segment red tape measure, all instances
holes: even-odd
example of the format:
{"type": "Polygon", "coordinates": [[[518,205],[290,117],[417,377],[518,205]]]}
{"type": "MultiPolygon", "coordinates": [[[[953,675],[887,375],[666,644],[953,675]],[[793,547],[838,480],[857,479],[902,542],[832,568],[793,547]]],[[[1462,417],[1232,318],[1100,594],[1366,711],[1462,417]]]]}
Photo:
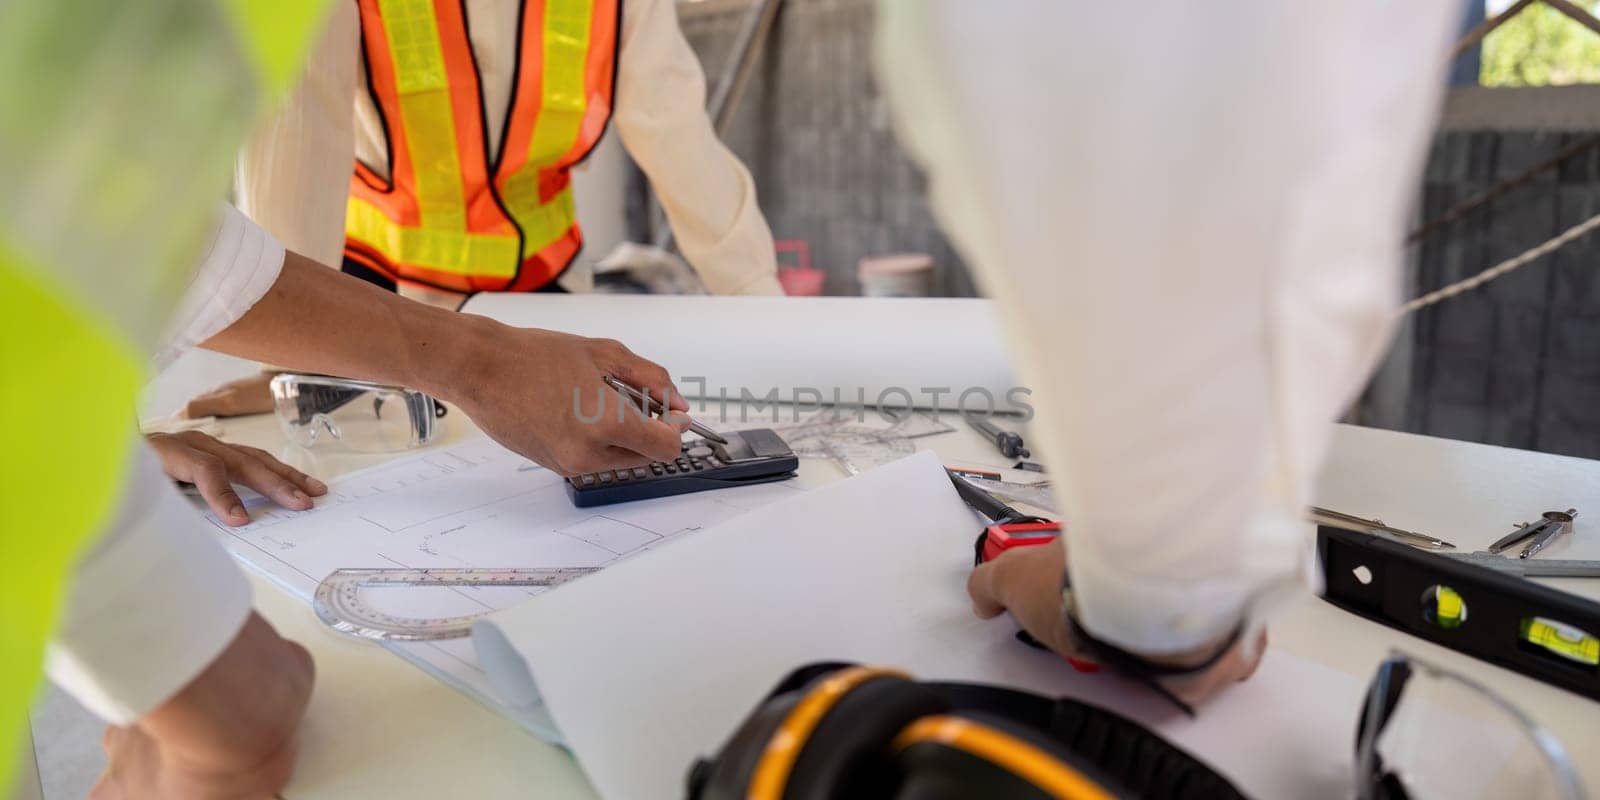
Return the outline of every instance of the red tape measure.
{"type": "Polygon", "coordinates": [[[998,557],[1001,553],[1014,548],[1047,544],[1059,536],[1061,532],[1060,522],[1048,521],[1031,521],[993,524],[987,527],[982,535],[983,541],[980,563],[990,561],[998,557]]]}
{"type": "MultiPolygon", "coordinates": [[[[979,536],[976,549],[978,564],[993,560],[1010,549],[1048,544],[1061,535],[1062,530],[1060,522],[1041,520],[1005,522],[990,524],[979,536]]],[[[1098,672],[1100,668],[1098,664],[1069,657],[1065,657],[1070,665],[1081,673],[1098,672]]],[[[1018,637],[1033,646],[1044,648],[1044,645],[1022,631],[1018,637]]]]}

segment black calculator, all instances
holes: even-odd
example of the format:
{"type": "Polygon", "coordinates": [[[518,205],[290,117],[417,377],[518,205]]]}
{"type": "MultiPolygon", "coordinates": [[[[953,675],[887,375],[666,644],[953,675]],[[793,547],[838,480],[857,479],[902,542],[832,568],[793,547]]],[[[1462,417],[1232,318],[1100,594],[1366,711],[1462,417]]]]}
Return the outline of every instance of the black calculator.
{"type": "Polygon", "coordinates": [[[577,475],[567,479],[568,492],[575,506],[587,507],[783,480],[794,476],[799,460],[781,437],[769,428],[722,433],[728,444],[720,444],[704,439],[695,439],[685,442],[678,458],[670,462],[656,462],[644,466],[577,475]]]}

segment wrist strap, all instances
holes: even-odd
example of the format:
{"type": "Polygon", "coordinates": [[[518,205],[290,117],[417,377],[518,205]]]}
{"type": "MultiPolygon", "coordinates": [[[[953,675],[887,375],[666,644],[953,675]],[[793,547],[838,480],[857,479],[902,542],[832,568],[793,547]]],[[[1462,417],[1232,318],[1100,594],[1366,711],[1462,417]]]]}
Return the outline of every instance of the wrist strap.
{"type": "Polygon", "coordinates": [[[1217,650],[1201,662],[1190,666],[1179,666],[1154,662],[1095,637],[1080,624],[1073,613],[1075,605],[1069,580],[1064,573],[1062,595],[1062,618],[1074,647],[1093,660],[1143,684],[1168,700],[1190,717],[1196,716],[1193,708],[1175,695],[1159,682],[1159,678],[1195,674],[1209,669],[1221,660],[1238,641],[1243,631],[1243,622],[1235,628],[1217,650]]]}

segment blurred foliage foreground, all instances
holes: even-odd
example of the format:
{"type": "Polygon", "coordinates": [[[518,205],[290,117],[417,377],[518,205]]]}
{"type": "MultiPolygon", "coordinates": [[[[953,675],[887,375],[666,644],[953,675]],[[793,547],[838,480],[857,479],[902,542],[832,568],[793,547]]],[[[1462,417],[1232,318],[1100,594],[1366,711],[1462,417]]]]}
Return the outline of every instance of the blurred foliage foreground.
{"type": "MultiPolygon", "coordinates": [[[[1600,82],[1600,35],[1550,6],[1536,2],[1489,34],[1483,41],[1480,78],[1481,85],[1502,87],[1564,85],[1600,82]]],[[[1576,4],[1594,12],[1600,9],[1600,2],[1579,0],[1576,4]]]]}

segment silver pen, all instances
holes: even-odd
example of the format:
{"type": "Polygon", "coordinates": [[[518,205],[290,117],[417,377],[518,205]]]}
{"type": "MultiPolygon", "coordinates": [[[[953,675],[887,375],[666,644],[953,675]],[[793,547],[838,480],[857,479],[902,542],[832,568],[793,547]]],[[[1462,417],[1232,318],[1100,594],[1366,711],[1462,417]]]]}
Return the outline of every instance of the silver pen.
{"type": "MultiPolygon", "coordinates": [[[[665,416],[669,410],[658,400],[611,376],[607,375],[602,378],[607,385],[637,402],[650,413],[659,416],[665,416]]],[[[726,445],[729,441],[715,431],[690,417],[690,430],[704,438],[717,443],[726,445]]]]}
{"type": "Polygon", "coordinates": [[[1363,532],[1374,532],[1387,535],[1406,542],[1434,549],[1455,549],[1455,545],[1447,541],[1425,534],[1392,527],[1377,519],[1369,519],[1313,506],[1309,509],[1313,515],[1355,526],[1363,532]]]}

